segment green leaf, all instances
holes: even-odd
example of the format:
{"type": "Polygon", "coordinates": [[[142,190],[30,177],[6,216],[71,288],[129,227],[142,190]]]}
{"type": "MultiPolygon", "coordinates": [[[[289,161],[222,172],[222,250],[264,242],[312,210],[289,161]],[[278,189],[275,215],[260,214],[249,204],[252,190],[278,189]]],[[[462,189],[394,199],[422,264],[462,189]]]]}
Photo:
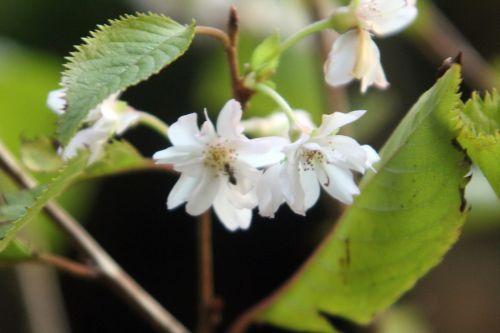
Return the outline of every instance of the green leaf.
{"type": "MultiPolygon", "coordinates": [[[[118,174],[143,170],[152,168],[154,164],[151,159],[144,158],[137,150],[136,148],[126,141],[122,140],[114,140],[107,144],[104,148],[102,156],[98,161],[86,168],[85,172],[81,174],[80,180],[110,176],[118,174]]],[[[21,154],[23,163],[32,171],[39,172],[53,173],[61,169],[64,163],[58,154],[50,139],[46,137],[43,137],[35,140],[25,141],[21,148],[21,154]]]]}
{"type": "Polygon", "coordinates": [[[58,126],[58,137],[63,144],[67,143],[82,123],[89,111],[94,108],[106,98],[112,94],[117,93],[150,77],[174,61],[186,52],[194,36],[194,22],[188,26],[182,25],[165,16],[157,14],[138,14],[134,16],[126,15],[117,20],[112,20],[109,25],[99,26],[98,30],[91,33],[91,38],[84,38],[84,44],[77,47],[68,59],[67,69],[63,74],[62,84],[67,90],[67,109],[65,113],[60,119],[58,126]]]}
{"type": "Polygon", "coordinates": [[[500,198],[500,96],[495,89],[492,93],[486,93],[483,100],[476,92],[467,103],[457,118],[457,125],[459,128],[458,140],[461,146],[465,149],[472,160],[482,171],[500,198]]]}
{"type": "Polygon", "coordinates": [[[251,71],[255,73],[257,81],[264,81],[275,73],[279,64],[280,54],[281,56],[280,45],[281,45],[280,40],[279,34],[276,33],[266,38],[261,44],[256,47],[251,57],[250,63],[250,67],[251,71]]]}
{"type": "Polygon", "coordinates": [[[43,186],[39,186],[34,189],[4,195],[5,204],[0,207],[0,252],[4,250],[15,236],[19,230],[33,219],[36,218],[46,204],[50,201],[56,198],[81,175],[86,167],[88,154],[83,152],[72,160],[63,168],[51,182],[43,186]]]}
{"type": "Polygon", "coordinates": [[[57,153],[56,146],[52,140],[46,137],[29,140],[23,140],[21,147],[21,159],[24,165],[30,170],[34,172],[54,172],[58,170],[63,166],[63,162],[61,158],[57,153]]]}
{"type": "Polygon", "coordinates": [[[152,160],[144,158],[131,144],[125,141],[113,141],[105,147],[103,156],[100,160],[89,167],[82,176],[84,179],[109,176],[124,173],[143,170],[150,168],[155,164],[152,160]]]}
{"type": "Polygon", "coordinates": [[[6,248],[0,254],[0,262],[10,262],[23,261],[32,258],[33,254],[31,249],[27,246],[15,238],[14,240],[10,242],[6,248]]]}
{"type": "Polygon", "coordinates": [[[455,134],[449,127],[448,123],[460,102],[457,92],[460,81],[460,66],[453,66],[451,70],[437,82],[435,86],[424,94],[400,124],[381,151],[381,161],[376,167],[377,173],[368,174],[362,181],[361,194],[343,215],[331,233],[308,261],[291,280],[260,307],[256,314],[257,320],[297,331],[335,332],[320,312],[343,317],[356,323],[365,324],[371,321],[374,315],[390,306],[420,278],[441,261],[443,256],[457,239],[466,215],[466,205],[462,194],[467,181],[465,177],[471,166],[464,153],[453,144],[455,134]]]}

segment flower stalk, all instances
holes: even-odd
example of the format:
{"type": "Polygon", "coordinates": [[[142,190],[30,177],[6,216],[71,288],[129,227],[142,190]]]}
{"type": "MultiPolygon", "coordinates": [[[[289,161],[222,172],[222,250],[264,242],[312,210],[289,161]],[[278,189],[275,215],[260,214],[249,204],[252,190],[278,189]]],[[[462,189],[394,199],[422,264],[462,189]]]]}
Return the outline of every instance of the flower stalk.
{"type": "Polygon", "coordinates": [[[139,114],[139,123],[143,125],[148,127],[164,137],[168,138],[167,133],[168,135],[169,126],[161,120],[158,118],[149,113],[140,111],[139,114]]]}

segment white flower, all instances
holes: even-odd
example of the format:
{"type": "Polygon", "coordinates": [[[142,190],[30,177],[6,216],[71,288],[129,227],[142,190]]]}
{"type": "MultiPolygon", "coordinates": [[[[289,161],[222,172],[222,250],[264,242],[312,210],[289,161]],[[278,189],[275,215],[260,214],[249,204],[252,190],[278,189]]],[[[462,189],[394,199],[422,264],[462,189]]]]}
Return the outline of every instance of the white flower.
{"type": "MultiPolygon", "coordinates": [[[[90,154],[88,162],[89,165],[98,160],[102,153],[104,147],[110,138],[116,135],[122,135],[127,129],[136,124],[140,118],[140,113],[128,105],[124,102],[117,100],[119,94],[113,94],[106,99],[94,109],[90,111],[84,121],[86,127],[77,132],[65,147],[61,148],[59,152],[64,160],[68,160],[76,156],[79,150],[86,148],[90,149],[90,154]]],[[[64,114],[66,106],[65,93],[64,89],[50,92],[47,100],[47,104],[56,114],[60,115],[64,114]]]]}
{"type": "MultiPolygon", "coordinates": [[[[289,127],[289,121],[286,115],[282,112],[275,112],[266,117],[255,117],[244,120],[242,122],[245,132],[257,137],[262,136],[273,136],[288,137],[289,127]]],[[[314,127],[310,114],[308,112],[301,110],[294,110],[295,117],[303,126],[314,127]]]]}
{"type": "Polygon", "coordinates": [[[353,79],[357,79],[361,81],[361,90],[364,94],[370,85],[374,85],[382,89],[387,88],[389,84],[380,61],[380,51],[368,32],[362,29],[356,29],[339,36],[335,42],[325,65],[325,76],[327,83],[333,86],[338,86],[350,83],[353,79]]]}
{"type": "Polygon", "coordinates": [[[168,135],[173,146],[156,153],[153,157],[158,163],[173,164],[173,168],[181,174],[180,178],[171,191],[167,200],[167,209],[173,209],[187,202],[186,211],[191,215],[196,216],[201,214],[213,206],[215,212],[226,228],[232,231],[239,229],[246,229],[250,226],[252,215],[252,210],[257,204],[255,192],[255,185],[262,174],[257,168],[264,167],[279,162],[284,156],[281,151],[287,140],[275,137],[260,138],[250,140],[242,134],[243,128],[240,122],[242,114],[241,105],[232,99],[224,107],[218,117],[216,128],[208,118],[203,124],[200,131],[197,122],[197,115],[193,113],[179,118],[169,129],[168,135]]]}
{"type": "Polygon", "coordinates": [[[259,203],[259,212],[262,216],[273,217],[280,205],[286,202],[295,213],[302,215],[318,201],[321,187],[331,196],[346,204],[352,204],[354,195],[361,193],[354,181],[352,171],[363,173],[379,160],[378,154],[368,145],[360,145],[352,138],[337,134],[341,127],[359,119],[366,111],[354,111],[349,113],[336,112],[330,115],[324,115],[322,125],[308,133],[304,132],[299,139],[284,148],[286,158],[283,162],[272,166],[266,170],[259,182],[257,192],[259,203]]]}
{"type": "Polygon", "coordinates": [[[380,61],[380,51],[370,35],[372,33],[380,37],[396,33],[409,25],[417,16],[416,0],[359,0],[354,6],[340,8],[341,13],[352,11],[356,19],[358,27],[338,37],[334,43],[325,65],[325,80],[332,86],[344,85],[355,79],[361,80],[361,90],[364,94],[372,84],[381,89],[387,88],[389,84],[380,61]]]}
{"type": "Polygon", "coordinates": [[[404,29],[414,21],[418,13],[416,6],[416,0],[360,0],[359,4],[355,8],[355,14],[361,27],[372,32],[378,36],[385,36],[396,33],[404,29]]]}

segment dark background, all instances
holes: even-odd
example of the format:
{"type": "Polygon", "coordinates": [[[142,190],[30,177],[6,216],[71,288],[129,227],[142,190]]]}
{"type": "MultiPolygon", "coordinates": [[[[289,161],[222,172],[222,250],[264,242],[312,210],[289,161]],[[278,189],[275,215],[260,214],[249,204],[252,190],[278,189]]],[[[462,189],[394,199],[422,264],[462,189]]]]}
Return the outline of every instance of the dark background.
{"type": "MultiPolygon", "coordinates": [[[[158,173],[119,176],[99,182],[85,199],[92,207],[82,220],[90,232],[129,273],[181,321],[191,328],[195,325],[197,284],[195,230],[196,220],[186,215],[182,209],[167,214],[165,206],[166,197],[175,181],[175,177],[158,173]]],[[[270,293],[286,279],[312,251],[332,222],[324,222],[326,210],[332,203],[323,196],[323,202],[312,211],[307,220],[293,215],[286,209],[281,209],[278,221],[266,221],[256,217],[249,232],[228,233],[218,222],[214,223],[214,239],[216,291],[224,303],[222,328],[240,313],[270,293]]],[[[420,282],[400,303],[400,309],[407,309],[426,328],[416,332],[466,333],[471,332],[500,332],[500,228],[489,226],[486,230],[470,228],[442,264],[420,282]]],[[[71,49],[97,25],[125,13],[132,13],[136,10],[129,2],[114,0],[47,0],[43,1],[3,0],[0,6],[0,35],[30,50],[52,57],[60,64],[71,49]]],[[[124,97],[130,104],[154,113],[170,124],[181,114],[198,111],[205,107],[194,96],[204,68],[209,65],[206,55],[220,52],[215,43],[195,43],[194,48],[166,71],[127,92],[124,97]]],[[[148,332],[153,331],[129,307],[103,286],[61,274],[60,278],[63,295],[72,332],[148,332]]],[[[399,36],[379,42],[384,55],[383,61],[394,88],[392,94],[397,102],[385,125],[386,130],[370,139],[378,149],[405,111],[434,81],[435,69],[410,42],[399,36]],[[411,66],[411,79],[404,69],[411,66]]],[[[485,57],[493,60],[499,50],[499,3],[495,1],[441,1],[435,2],[485,57]]],[[[17,282],[4,278],[0,287],[5,296],[0,302],[0,332],[31,332],[26,326],[18,323],[25,320],[22,304],[17,307],[5,301],[15,297],[17,282]]],[[[136,129],[125,136],[147,156],[165,147],[163,139],[145,129],[136,129]]],[[[347,332],[377,331],[373,328],[361,329],[349,324],[334,321],[347,332]]],[[[269,327],[260,327],[257,332],[277,332],[269,327]]],[[[69,256],[78,257],[71,249],[69,256]]]]}

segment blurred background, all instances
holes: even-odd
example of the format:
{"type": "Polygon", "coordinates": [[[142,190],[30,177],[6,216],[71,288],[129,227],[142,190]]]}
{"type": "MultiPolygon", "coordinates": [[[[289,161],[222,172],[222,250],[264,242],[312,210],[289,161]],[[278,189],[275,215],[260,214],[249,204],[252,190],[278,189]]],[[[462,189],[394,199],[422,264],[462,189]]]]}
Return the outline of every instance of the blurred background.
{"type": "MultiPolygon", "coordinates": [[[[149,10],[163,12],[182,23],[195,18],[199,24],[224,27],[230,3],[236,3],[242,20],[241,61],[247,61],[252,48],[267,35],[277,30],[285,37],[312,20],[306,0],[84,0],[1,0],[0,5],[0,138],[18,155],[20,140],[53,133],[55,118],[44,104],[48,91],[57,88],[64,57],[97,25],[123,14],[149,10]]],[[[176,178],[166,174],[149,173],[128,175],[82,184],[65,194],[61,201],[120,264],[179,319],[189,327],[195,326],[197,282],[196,267],[195,220],[180,210],[167,214],[164,202],[176,178]]],[[[500,203],[480,174],[476,173],[466,193],[473,210],[461,238],[442,263],[371,327],[361,328],[346,322],[335,323],[346,332],[417,333],[451,333],[500,332],[500,203]]],[[[214,223],[214,240],[216,291],[224,304],[221,331],[240,313],[273,291],[304,261],[334,223],[338,208],[332,209],[332,202],[323,195],[323,201],[312,210],[307,221],[281,208],[277,222],[255,218],[250,232],[229,233],[218,223],[214,223]]],[[[0,266],[0,333],[119,332],[151,332],[150,328],[130,308],[103,286],[56,273],[49,269],[30,265],[16,267],[0,266]]],[[[442,58],[411,31],[378,41],[391,89],[383,93],[373,90],[361,98],[356,84],[348,88],[349,108],[372,110],[352,131],[358,140],[380,148],[404,114],[420,95],[433,84],[442,58]]],[[[230,96],[229,76],[223,51],[216,41],[199,35],[187,54],[158,76],[127,91],[123,98],[136,108],[152,112],[170,124],[182,114],[208,109],[216,112],[230,96]]],[[[296,47],[284,57],[276,79],[278,89],[295,108],[309,110],[317,120],[323,112],[331,112],[322,77],[322,55],[315,39],[311,38],[296,47]]],[[[435,0],[435,4],[491,65],[490,73],[497,82],[500,65],[499,1],[435,0]]],[[[77,254],[66,244],[58,232],[43,218],[26,232],[44,247],[78,259],[77,254]]],[[[165,142],[153,132],[139,128],[125,135],[146,157],[165,147],[165,142]]],[[[251,103],[247,115],[256,115],[275,106],[258,96],[251,103]]],[[[473,88],[485,88],[472,79],[464,87],[465,98],[473,88]]],[[[279,332],[275,328],[261,326],[251,329],[256,332],[279,332]]],[[[1,186],[8,186],[4,176],[0,174],[1,186]]],[[[450,49],[449,56],[455,56],[455,50],[450,49]]]]}

